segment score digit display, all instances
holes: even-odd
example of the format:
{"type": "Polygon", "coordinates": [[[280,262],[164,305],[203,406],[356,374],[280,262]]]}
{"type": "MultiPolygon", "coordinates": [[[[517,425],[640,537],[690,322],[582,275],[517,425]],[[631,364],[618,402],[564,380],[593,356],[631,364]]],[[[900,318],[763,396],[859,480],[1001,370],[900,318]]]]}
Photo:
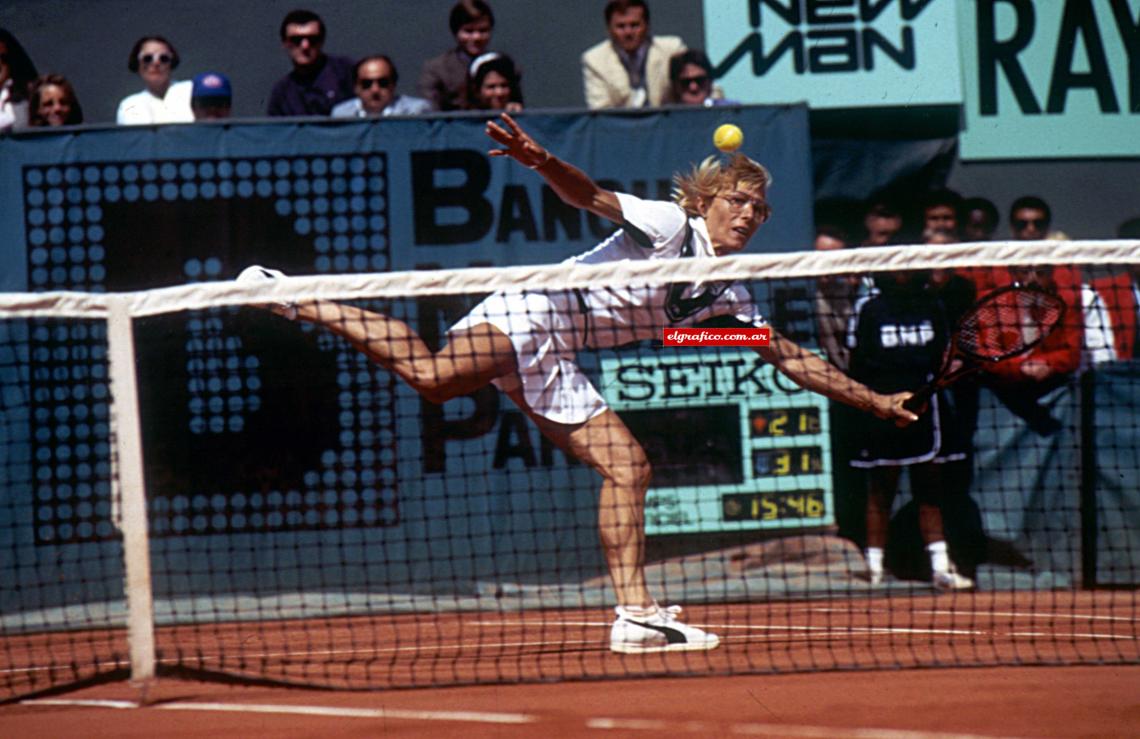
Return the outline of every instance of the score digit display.
{"type": "Polygon", "coordinates": [[[777,437],[811,435],[819,434],[821,426],[820,409],[815,407],[800,407],[796,408],[778,408],[753,410],[749,421],[752,435],[758,437],[770,436],[777,437]]]}
{"type": "Polygon", "coordinates": [[[787,381],[753,352],[734,349],[698,352],[679,349],[653,354],[642,353],[601,358],[602,388],[606,398],[644,448],[655,473],[646,501],[646,535],[763,529],[823,527],[834,523],[827,400],[787,381]]]}

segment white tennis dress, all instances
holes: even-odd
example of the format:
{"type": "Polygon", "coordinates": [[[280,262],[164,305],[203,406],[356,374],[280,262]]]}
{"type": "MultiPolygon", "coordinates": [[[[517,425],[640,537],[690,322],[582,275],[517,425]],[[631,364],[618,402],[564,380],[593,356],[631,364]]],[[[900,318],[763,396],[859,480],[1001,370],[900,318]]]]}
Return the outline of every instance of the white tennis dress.
{"type": "MultiPolygon", "coordinates": [[[[744,286],[718,283],[698,285],[647,285],[548,291],[499,292],[491,295],[451,328],[452,332],[490,323],[510,338],[517,357],[517,374],[495,379],[492,384],[507,392],[521,387],[527,405],[538,415],[561,424],[581,424],[606,410],[606,402],[574,360],[582,348],[609,349],[645,339],[660,339],[666,327],[691,326],[714,316],[731,316],[746,324],[758,327],[766,325],[744,286]]],[[[630,194],[617,193],[623,216],[622,228],[586,253],[569,259],[567,263],[595,264],[631,260],[692,258],[701,259],[716,258],[702,217],[689,218],[681,207],[671,202],[643,200],[630,194]]]]}

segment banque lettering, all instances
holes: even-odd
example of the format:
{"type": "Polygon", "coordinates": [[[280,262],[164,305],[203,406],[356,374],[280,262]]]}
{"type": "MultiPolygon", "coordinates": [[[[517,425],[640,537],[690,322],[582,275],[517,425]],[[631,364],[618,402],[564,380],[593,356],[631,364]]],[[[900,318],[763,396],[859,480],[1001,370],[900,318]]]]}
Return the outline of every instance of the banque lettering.
{"type": "Polygon", "coordinates": [[[933,0],[749,0],[749,19],[753,31],[717,65],[714,76],[721,77],[746,57],[750,57],[753,75],[761,77],[788,55],[796,74],[825,74],[873,71],[880,56],[885,57],[902,69],[913,70],[917,67],[917,50],[912,21],[920,15],[933,0]],[[898,41],[894,43],[872,26],[890,6],[895,6],[903,23],[898,41]],[[767,14],[773,14],[795,28],[777,41],[766,43],[762,31],[767,14]]]}
{"type": "MultiPolygon", "coordinates": [[[[529,242],[579,241],[583,239],[583,219],[593,240],[599,240],[609,235],[614,228],[610,222],[565,203],[548,186],[543,185],[537,198],[530,187],[516,184],[504,185],[493,203],[494,192],[491,188],[491,164],[484,152],[472,149],[448,149],[411,152],[414,242],[418,246],[468,245],[482,241],[491,234],[496,242],[505,243],[517,234],[529,242]]],[[[663,200],[670,200],[671,184],[667,179],[650,182],[638,180],[627,183],[601,179],[598,184],[607,189],[663,200]]]]}

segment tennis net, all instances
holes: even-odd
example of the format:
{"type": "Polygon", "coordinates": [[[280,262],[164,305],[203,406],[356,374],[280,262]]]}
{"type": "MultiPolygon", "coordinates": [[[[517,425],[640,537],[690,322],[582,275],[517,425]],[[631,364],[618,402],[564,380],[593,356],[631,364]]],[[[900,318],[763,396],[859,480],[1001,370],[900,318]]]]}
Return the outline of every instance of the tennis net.
{"type": "Polygon", "coordinates": [[[301,277],[190,285],[123,294],[49,293],[0,296],[0,619],[0,701],[105,680],[177,675],[360,689],[508,682],[951,665],[1131,663],[1140,658],[1139,363],[1133,358],[1140,243],[1120,241],[908,247],[660,262],[301,277]],[[1064,324],[1031,353],[967,377],[937,394],[921,420],[903,430],[796,385],[746,345],[711,346],[717,330],[741,331],[740,323],[702,322],[684,346],[668,346],[662,325],[637,326],[598,309],[616,294],[661,294],[697,318],[703,293],[751,300],[778,334],[885,389],[915,374],[882,351],[940,341],[938,357],[919,356],[923,378],[935,370],[954,318],[981,295],[1016,278],[1066,297],[1064,324]],[[660,604],[686,607],[661,618],[719,636],[718,648],[628,654],[611,651],[616,586],[635,598],[642,527],[645,583],[660,604]],[[405,373],[422,393],[385,368],[416,346],[392,325],[336,306],[366,309],[413,328],[429,350],[444,346],[449,328],[480,303],[487,312],[455,350],[405,373]],[[520,381],[484,386],[501,351],[482,323],[516,327],[524,319],[544,327],[519,348],[520,381]],[[602,418],[608,406],[623,422],[586,437],[526,414],[507,397],[522,397],[555,421],[602,418]],[[320,298],[322,325],[251,306],[309,303],[320,298]],[[939,510],[946,552],[930,545],[930,507],[939,510]],[[868,548],[883,538],[881,575],[868,567],[868,548]],[[940,555],[955,579],[937,582],[940,555]],[[648,484],[643,516],[632,504],[648,484]]]}

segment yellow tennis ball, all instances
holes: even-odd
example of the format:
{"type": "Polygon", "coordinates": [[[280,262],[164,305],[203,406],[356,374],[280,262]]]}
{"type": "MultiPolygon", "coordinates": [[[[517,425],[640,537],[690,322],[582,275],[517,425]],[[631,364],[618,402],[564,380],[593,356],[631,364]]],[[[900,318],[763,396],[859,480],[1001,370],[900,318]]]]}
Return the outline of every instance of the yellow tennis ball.
{"type": "Polygon", "coordinates": [[[731,152],[740,148],[743,143],[743,132],[739,127],[733,124],[723,124],[716,129],[714,133],[713,140],[715,147],[723,152],[731,152]]]}

